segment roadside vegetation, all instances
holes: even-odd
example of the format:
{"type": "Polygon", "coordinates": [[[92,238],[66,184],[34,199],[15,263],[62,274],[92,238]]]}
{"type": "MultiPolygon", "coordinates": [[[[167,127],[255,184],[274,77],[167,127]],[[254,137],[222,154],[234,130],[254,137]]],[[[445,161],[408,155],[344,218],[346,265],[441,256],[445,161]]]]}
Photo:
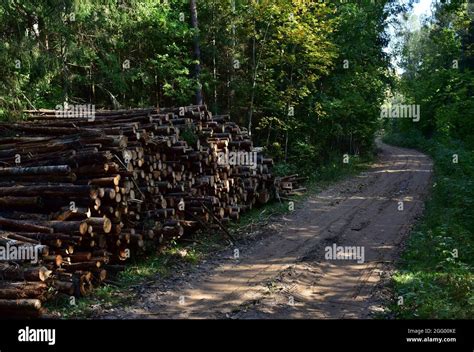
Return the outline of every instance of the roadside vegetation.
{"type": "Polygon", "coordinates": [[[398,270],[393,279],[395,291],[395,302],[390,308],[398,318],[474,319],[474,153],[466,149],[462,142],[437,138],[427,139],[420,134],[391,134],[385,141],[391,144],[418,149],[432,156],[434,163],[434,174],[433,185],[423,218],[411,233],[398,270]],[[456,153],[459,158],[459,163],[453,165],[453,157],[456,153]],[[399,297],[403,297],[403,302],[399,305],[399,297]]]}
{"type": "Polygon", "coordinates": [[[418,149],[430,155],[434,162],[434,178],[430,197],[426,204],[425,214],[410,236],[397,273],[393,278],[394,290],[394,303],[390,308],[397,318],[474,318],[474,119],[474,62],[473,49],[474,27],[472,7],[461,0],[437,4],[433,16],[419,30],[402,32],[399,50],[403,72],[397,90],[407,101],[421,106],[421,117],[419,122],[401,119],[386,124],[387,134],[386,141],[393,144],[418,149]]]}

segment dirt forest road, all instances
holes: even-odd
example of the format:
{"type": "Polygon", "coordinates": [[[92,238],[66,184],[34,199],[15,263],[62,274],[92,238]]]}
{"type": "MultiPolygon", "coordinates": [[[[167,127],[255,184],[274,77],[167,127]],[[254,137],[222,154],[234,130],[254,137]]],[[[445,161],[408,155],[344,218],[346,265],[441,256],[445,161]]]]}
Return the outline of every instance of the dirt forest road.
{"type": "Polygon", "coordinates": [[[238,246],[240,257],[234,258],[235,248],[211,259],[178,278],[159,280],[142,288],[139,300],[127,307],[106,311],[102,318],[237,318],[241,319],[262,318],[312,318],[316,319],[359,318],[369,318],[381,311],[387,296],[386,282],[402,249],[407,234],[423,210],[423,202],[429,190],[433,162],[426,156],[416,151],[394,147],[378,142],[379,160],[366,172],[336,184],[316,195],[311,196],[293,212],[278,219],[263,231],[267,234],[246,245],[238,246]],[[354,260],[329,260],[325,258],[326,248],[334,245],[363,247],[365,256],[363,264],[354,260]],[[403,201],[403,210],[399,210],[399,201],[403,201]]]}

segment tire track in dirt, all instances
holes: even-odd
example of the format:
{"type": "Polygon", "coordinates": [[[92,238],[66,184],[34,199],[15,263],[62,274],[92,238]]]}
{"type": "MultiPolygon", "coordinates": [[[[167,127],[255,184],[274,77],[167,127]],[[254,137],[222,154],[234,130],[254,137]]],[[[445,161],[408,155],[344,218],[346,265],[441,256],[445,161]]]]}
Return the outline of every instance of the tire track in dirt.
{"type": "Polygon", "coordinates": [[[226,251],[181,278],[171,278],[144,288],[139,300],[128,307],[120,308],[100,314],[105,318],[344,318],[366,318],[381,310],[383,305],[384,279],[389,275],[398,256],[405,236],[422,212],[424,199],[429,189],[432,167],[432,162],[427,156],[416,151],[386,145],[378,141],[380,150],[379,159],[367,172],[337,184],[319,194],[309,197],[295,213],[284,216],[266,230],[268,234],[258,241],[239,247],[239,259],[233,259],[233,250],[226,251]],[[334,245],[357,246],[365,249],[365,261],[359,264],[355,261],[325,259],[325,247],[334,245]],[[397,209],[400,199],[404,204],[403,212],[397,209]]]}

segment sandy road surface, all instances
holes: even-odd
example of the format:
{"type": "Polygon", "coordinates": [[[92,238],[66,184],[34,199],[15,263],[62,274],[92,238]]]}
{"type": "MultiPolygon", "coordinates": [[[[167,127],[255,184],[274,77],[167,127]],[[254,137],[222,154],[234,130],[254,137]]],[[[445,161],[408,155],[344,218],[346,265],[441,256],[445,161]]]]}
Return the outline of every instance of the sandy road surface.
{"type": "Polygon", "coordinates": [[[279,219],[265,230],[268,234],[257,241],[239,248],[239,258],[235,260],[233,249],[211,259],[181,277],[156,282],[143,288],[138,301],[127,307],[104,312],[102,318],[346,318],[368,318],[375,312],[380,311],[385,292],[384,283],[400,253],[401,246],[408,232],[423,209],[423,201],[429,189],[432,166],[431,160],[426,156],[413,150],[398,148],[379,143],[380,152],[378,160],[367,172],[337,184],[319,194],[312,196],[294,212],[279,219]],[[356,246],[364,249],[365,260],[362,264],[354,260],[325,260],[326,247],[334,245],[342,246],[356,246]],[[403,201],[403,211],[398,210],[399,201],[403,201]]]}

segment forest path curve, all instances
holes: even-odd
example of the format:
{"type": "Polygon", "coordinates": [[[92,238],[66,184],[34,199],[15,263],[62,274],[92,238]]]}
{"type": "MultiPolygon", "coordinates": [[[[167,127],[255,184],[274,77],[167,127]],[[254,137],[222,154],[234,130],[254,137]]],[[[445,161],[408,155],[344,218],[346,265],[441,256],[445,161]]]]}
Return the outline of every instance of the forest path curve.
{"type": "Polygon", "coordinates": [[[378,141],[379,154],[378,159],[366,172],[335,184],[319,194],[312,195],[294,212],[283,216],[266,229],[269,234],[258,241],[239,247],[239,259],[234,259],[234,250],[229,250],[199,265],[191,272],[177,278],[159,280],[141,289],[139,300],[129,306],[103,312],[101,318],[241,318],[331,318],[370,318],[374,313],[382,310],[386,292],[385,280],[390,274],[403,246],[404,239],[423,210],[423,202],[429,190],[432,171],[432,160],[418,151],[386,145],[378,141]],[[326,247],[341,246],[354,246],[364,250],[365,259],[363,263],[352,260],[325,260],[326,247]],[[403,210],[399,210],[399,201],[403,201],[403,210]]]}

